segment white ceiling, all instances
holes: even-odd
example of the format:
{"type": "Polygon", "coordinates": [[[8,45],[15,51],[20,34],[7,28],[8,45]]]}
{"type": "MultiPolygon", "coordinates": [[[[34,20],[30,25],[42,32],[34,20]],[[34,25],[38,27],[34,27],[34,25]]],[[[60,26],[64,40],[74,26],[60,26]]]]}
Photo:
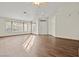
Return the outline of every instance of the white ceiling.
{"type": "Polygon", "coordinates": [[[29,20],[27,19],[32,20],[33,18],[33,14],[34,14],[32,5],[30,4],[32,3],[19,2],[15,3],[17,2],[12,2],[8,3],[10,2],[4,2],[6,3],[2,2],[4,3],[0,2],[0,16],[3,17],[8,17],[22,20],[29,20]],[[27,13],[27,14],[24,15],[24,11],[28,12],[27,13]]]}
{"type": "Polygon", "coordinates": [[[34,19],[33,18],[37,12],[37,14],[41,14],[40,13],[47,15],[52,15],[52,16],[56,14],[59,10],[61,7],[70,7],[68,6],[72,7],[70,6],[74,7],[72,6],[76,7],[74,6],[79,7],[79,3],[66,3],[62,2],[64,3],[50,2],[48,3],[48,7],[43,7],[45,8],[41,7],[43,8],[35,8],[32,3],[33,2],[0,2],[0,17],[8,17],[22,20],[26,20],[30,21],[34,19]],[[27,13],[27,14],[24,15],[24,11],[28,12],[27,13]]]}

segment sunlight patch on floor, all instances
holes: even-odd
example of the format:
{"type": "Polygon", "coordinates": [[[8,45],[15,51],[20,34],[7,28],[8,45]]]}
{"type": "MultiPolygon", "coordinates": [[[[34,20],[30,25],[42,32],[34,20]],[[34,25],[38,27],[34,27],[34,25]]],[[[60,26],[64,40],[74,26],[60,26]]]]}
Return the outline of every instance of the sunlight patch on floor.
{"type": "Polygon", "coordinates": [[[23,46],[26,51],[28,50],[33,46],[34,42],[35,36],[31,35],[33,36],[31,36],[24,42],[23,46]]]}

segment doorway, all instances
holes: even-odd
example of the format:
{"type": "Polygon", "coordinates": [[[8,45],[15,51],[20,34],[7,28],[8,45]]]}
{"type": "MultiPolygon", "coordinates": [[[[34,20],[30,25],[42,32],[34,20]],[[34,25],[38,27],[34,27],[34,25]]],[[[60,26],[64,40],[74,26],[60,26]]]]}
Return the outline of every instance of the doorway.
{"type": "Polygon", "coordinates": [[[48,28],[48,24],[47,20],[41,19],[38,21],[38,30],[39,34],[48,34],[48,29],[47,26],[48,28]]]}

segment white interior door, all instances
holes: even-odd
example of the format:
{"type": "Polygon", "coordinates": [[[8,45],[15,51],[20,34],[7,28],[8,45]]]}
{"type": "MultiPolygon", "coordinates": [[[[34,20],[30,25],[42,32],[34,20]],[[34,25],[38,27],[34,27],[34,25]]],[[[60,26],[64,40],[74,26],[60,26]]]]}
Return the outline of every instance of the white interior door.
{"type": "Polygon", "coordinates": [[[47,25],[47,20],[39,20],[38,30],[39,34],[47,34],[48,31],[47,28],[48,30],[47,25]]]}

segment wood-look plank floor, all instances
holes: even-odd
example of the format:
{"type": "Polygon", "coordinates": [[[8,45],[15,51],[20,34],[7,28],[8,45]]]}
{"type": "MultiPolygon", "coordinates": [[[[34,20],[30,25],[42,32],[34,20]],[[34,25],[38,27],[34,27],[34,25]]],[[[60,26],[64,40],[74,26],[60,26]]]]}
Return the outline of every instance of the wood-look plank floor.
{"type": "Polygon", "coordinates": [[[74,40],[62,39],[56,38],[52,36],[46,35],[24,35],[20,36],[16,36],[3,38],[0,38],[0,54],[1,58],[2,56],[6,57],[4,56],[9,57],[77,57],[78,55],[79,41],[74,40]]]}

